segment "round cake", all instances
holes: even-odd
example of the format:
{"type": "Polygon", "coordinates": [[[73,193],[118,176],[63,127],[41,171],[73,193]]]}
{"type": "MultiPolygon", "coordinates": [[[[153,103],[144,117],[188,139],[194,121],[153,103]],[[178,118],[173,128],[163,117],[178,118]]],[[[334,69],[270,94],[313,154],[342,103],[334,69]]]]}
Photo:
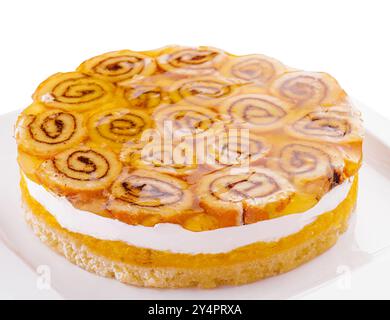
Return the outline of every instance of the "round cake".
{"type": "Polygon", "coordinates": [[[39,238],[70,261],[91,272],[137,286],[170,288],[185,287],[211,287],[243,284],[288,271],[314,258],[332,246],[346,229],[357,199],[358,173],[362,159],[363,130],[360,115],[336,80],[327,73],[302,71],[287,66],[275,59],[259,54],[239,56],[211,47],[196,47],[168,46],[157,50],[141,52],[122,50],[103,54],[84,61],[75,71],[56,73],[41,83],[33,95],[33,102],[20,114],[16,126],[22,197],[27,221],[39,238]]]}

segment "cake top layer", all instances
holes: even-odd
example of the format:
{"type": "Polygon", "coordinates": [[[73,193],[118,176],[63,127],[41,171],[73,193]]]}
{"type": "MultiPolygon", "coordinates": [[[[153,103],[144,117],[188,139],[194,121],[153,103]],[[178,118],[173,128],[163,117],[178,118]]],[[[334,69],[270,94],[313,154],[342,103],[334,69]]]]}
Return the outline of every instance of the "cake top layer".
{"type": "Polygon", "coordinates": [[[23,111],[18,120],[16,134],[19,152],[18,161],[25,175],[60,196],[66,196],[75,207],[129,223],[150,226],[163,222],[177,223],[190,230],[199,231],[250,223],[308,210],[328,191],[356,173],[360,167],[363,130],[359,112],[354,109],[344,91],[333,77],[325,73],[300,71],[286,66],[274,59],[263,55],[236,56],[215,48],[205,47],[194,48],[171,46],[144,53],[124,50],[104,54],[85,61],[75,71],[55,74],[40,84],[33,96],[33,103],[23,111]]]}

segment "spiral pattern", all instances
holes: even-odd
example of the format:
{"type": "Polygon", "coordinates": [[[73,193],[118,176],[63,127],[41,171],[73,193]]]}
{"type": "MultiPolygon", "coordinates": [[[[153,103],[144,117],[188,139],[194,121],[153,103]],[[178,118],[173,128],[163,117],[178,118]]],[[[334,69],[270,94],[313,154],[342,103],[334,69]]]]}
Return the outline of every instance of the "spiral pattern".
{"type": "Polygon", "coordinates": [[[92,193],[103,190],[109,186],[119,174],[121,170],[121,164],[112,152],[98,148],[80,147],[76,148],[72,148],[57,154],[53,158],[42,163],[37,173],[38,177],[60,194],[71,195],[80,191],[92,193]]]}
{"type": "Polygon", "coordinates": [[[262,55],[246,55],[248,56],[243,56],[232,59],[222,67],[221,72],[224,76],[230,77],[234,77],[240,80],[247,81],[255,82],[261,85],[267,85],[271,81],[277,76],[285,71],[286,67],[280,62],[276,60],[266,56],[262,55]]]}
{"type": "Polygon", "coordinates": [[[215,173],[207,175],[201,179],[197,192],[200,199],[200,204],[208,214],[218,214],[220,219],[224,219],[224,225],[239,225],[245,223],[252,223],[269,217],[277,207],[281,209],[287,204],[294,190],[290,183],[280,175],[270,170],[260,167],[254,167],[249,170],[242,170],[237,172],[226,170],[219,171],[215,173]]]}
{"type": "Polygon", "coordinates": [[[289,72],[282,75],[273,82],[271,86],[271,93],[274,95],[287,100],[296,105],[301,107],[306,106],[313,106],[320,105],[327,106],[337,102],[345,97],[345,93],[334,78],[325,73],[320,73],[298,71],[294,72],[289,72]]]}
{"type": "Polygon", "coordinates": [[[18,128],[16,136],[17,142],[24,151],[34,155],[47,157],[66,149],[82,141],[86,136],[86,132],[82,115],[70,112],[66,112],[61,110],[51,110],[35,115],[22,115],[18,121],[18,128]]]}
{"type": "Polygon", "coordinates": [[[216,198],[223,201],[232,202],[240,202],[246,199],[262,198],[270,195],[279,190],[278,184],[270,177],[261,173],[255,173],[250,175],[242,175],[222,176],[212,182],[210,189],[211,194],[216,198]]]}
{"type": "Polygon", "coordinates": [[[336,80],[326,73],[306,72],[291,68],[272,58],[257,54],[239,56],[211,47],[186,47],[171,46],[143,52],[123,50],[106,53],[84,61],[74,72],[57,73],[42,82],[33,95],[34,102],[24,110],[18,120],[15,135],[18,145],[18,162],[24,174],[60,196],[65,196],[76,208],[115,218],[127,223],[151,226],[157,223],[177,223],[192,230],[201,230],[243,224],[309,210],[331,188],[357,173],[361,164],[363,131],[360,116],[336,80]]]}
{"type": "Polygon", "coordinates": [[[179,47],[167,47],[164,51],[157,59],[159,67],[165,71],[185,75],[206,75],[215,72],[220,65],[227,59],[227,55],[220,50],[208,47],[191,48],[179,47]]]}
{"type": "Polygon", "coordinates": [[[133,110],[125,108],[114,108],[112,109],[107,109],[96,112],[90,118],[88,122],[88,128],[90,137],[95,141],[116,149],[120,149],[125,142],[132,141],[137,141],[145,130],[150,127],[151,123],[149,115],[143,111],[139,110],[133,110]]]}
{"type": "Polygon", "coordinates": [[[302,185],[317,180],[325,180],[326,184],[328,184],[330,188],[341,183],[344,179],[343,169],[344,167],[344,162],[341,155],[333,148],[324,144],[311,143],[302,141],[302,142],[287,144],[282,147],[277,158],[278,160],[279,167],[293,179],[296,184],[302,185]]]}
{"type": "Polygon", "coordinates": [[[242,132],[239,130],[229,130],[228,132],[217,136],[215,140],[208,145],[208,165],[214,168],[221,168],[234,165],[249,165],[265,157],[270,152],[271,146],[266,140],[260,137],[249,135],[248,132],[242,132]]]}
{"type": "Polygon", "coordinates": [[[238,84],[232,82],[225,79],[214,77],[198,77],[196,78],[186,79],[176,82],[170,89],[170,94],[171,98],[174,102],[181,103],[187,102],[196,105],[208,107],[215,107],[222,101],[237,92],[238,84]]]}
{"type": "Polygon", "coordinates": [[[68,73],[58,73],[50,77],[40,85],[34,95],[34,99],[44,104],[49,107],[63,109],[63,110],[81,112],[86,111],[90,109],[115,100],[115,88],[111,83],[76,72],[70,72],[68,73]]]}
{"type": "Polygon", "coordinates": [[[156,85],[150,84],[143,84],[133,83],[126,86],[125,93],[125,97],[132,107],[146,109],[152,109],[162,104],[165,100],[167,103],[167,96],[161,87],[156,85]]]}
{"type": "Polygon", "coordinates": [[[224,102],[219,109],[221,114],[225,114],[233,123],[242,127],[247,128],[254,132],[260,132],[269,131],[278,128],[284,124],[284,120],[287,115],[289,109],[289,105],[282,101],[271,96],[259,94],[243,94],[229,99],[224,102]]]}
{"type": "Polygon", "coordinates": [[[217,113],[205,107],[181,105],[174,105],[172,106],[165,106],[161,108],[157,108],[153,116],[153,117],[160,132],[174,134],[174,138],[179,138],[187,136],[199,137],[206,134],[213,134],[223,123],[219,122],[217,113]]]}
{"type": "Polygon", "coordinates": [[[112,198],[109,204],[109,210],[116,214],[137,214],[148,213],[158,211],[159,213],[166,214],[180,213],[192,206],[192,197],[185,182],[176,178],[160,173],[154,173],[144,170],[126,170],[115,182],[112,186],[111,191],[112,198]]]}
{"type": "Polygon", "coordinates": [[[347,143],[361,140],[362,134],[361,122],[357,119],[343,116],[338,113],[325,110],[320,110],[307,113],[301,118],[296,121],[292,124],[286,127],[286,131],[291,135],[298,138],[319,141],[324,141],[336,143],[347,143]]]}
{"type": "Polygon", "coordinates": [[[132,146],[124,149],[121,153],[121,160],[135,168],[146,169],[170,174],[174,176],[187,176],[197,169],[197,164],[196,153],[193,145],[183,142],[176,145],[155,143],[149,143],[137,150],[132,146]]]}
{"type": "Polygon", "coordinates": [[[128,50],[121,50],[100,55],[90,59],[82,63],[77,70],[83,73],[91,75],[114,83],[120,83],[129,80],[138,75],[146,76],[151,75],[156,71],[156,64],[153,58],[141,53],[128,50]]]}

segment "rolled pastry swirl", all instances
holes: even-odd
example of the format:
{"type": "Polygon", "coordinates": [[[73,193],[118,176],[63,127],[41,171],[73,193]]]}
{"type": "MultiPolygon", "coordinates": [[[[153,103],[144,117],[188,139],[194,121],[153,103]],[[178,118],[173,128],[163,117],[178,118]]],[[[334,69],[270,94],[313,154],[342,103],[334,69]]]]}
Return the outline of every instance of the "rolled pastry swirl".
{"type": "Polygon", "coordinates": [[[286,71],[286,67],[280,62],[272,58],[263,55],[255,54],[232,58],[221,68],[220,73],[226,77],[233,77],[243,81],[255,82],[259,85],[265,86],[271,82],[275,77],[281,74],[286,71]]]}
{"type": "Polygon", "coordinates": [[[236,129],[232,129],[215,137],[213,143],[208,143],[208,153],[207,151],[208,159],[207,164],[214,168],[222,168],[228,166],[235,166],[252,164],[263,158],[270,152],[271,146],[264,138],[250,134],[241,130],[236,129]]]}
{"type": "Polygon", "coordinates": [[[343,182],[345,178],[343,173],[344,167],[344,161],[341,154],[337,149],[326,144],[322,144],[303,141],[297,141],[293,143],[287,143],[282,146],[279,151],[277,157],[274,158],[278,163],[279,168],[291,178],[296,185],[303,186],[309,183],[318,181],[321,183],[323,192],[326,192],[333,187],[343,182]]]}
{"type": "Polygon", "coordinates": [[[84,62],[78,67],[77,71],[115,83],[120,83],[129,80],[138,75],[145,76],[152,75],[156,69],[156,64],[154,59],[145,54],[128,50],[121,50],[103,54],[92,58],[84,62]]]}
{"type": "Polygon", "coordinates": [[[282,98],[300,107],[321,105],[326,106],[331,105],[343,99],[346,95],[335,79],[328,74],[324,73],[320,73],[300,71],[286,73],[277,78],[272,84],[270,90],[273,95],[282,98]]]}
{"type": "Polygon", "coordinates": [[[280,175],[268,169],[260,167],[254,167],[247,171],[242,169],[242,172],[229,169],[220,170],[215,173],[204,176],[200,181],[197,190],[197,194],[200,200],[200,205],[207,213],[216,217],[220,222],[221,226],[231,226],[252,223],[261,220],[267,219],[275,215],[287,205],[294,190],[288,181],[280,175]]]}
{"type": "Polygon", "coordinates": [[[137,146],[129,146],[124,148],[121,153],[120,158],[124,163],[136,168],[162,172],[170,174],[174,176],[185,176],[190,174],[197,169],[197,164],[196,153],[193,143],[192,145],[185,142],[180,143],[175,145],[171,144],[155,143],[151,142],[141,147],[137,146]]]}
{"type": "Polygon", "coordinates": [[[263,132],[273,130],[279,128],[285,123],[284,121],[290,108],[289,104],[277,98],[262,94],[243,94],[225,100],[219,109],[220,113],[226,115],[226,119],[243,128],[247,128],[252,132],[263,132]]]}
{"type": "Polygon", "coordinates": [[[148,109],[152,109],[158,106],[163,103],[169,103],[168,94],[158,85],[151,83],[133,82],[126,85],[125,90],[125,97],[127,101],[129,101],[130,106],[137,108],[148,109]]]}
{"type": "Polygon", "coordinates": [[[360,119],[351,116],[347,116],[343,113],[331,108],[327,108],[325,109],[318,109],[308,112],[291,124],[286,127],[286,132],[292,136],[298,138],[316,141],[322,141],[334,143],[343,143],[358,142],[362,140],[363,131],[361,121],[360,119]]]}
{"type": "Polygon", "coordinates": [[[108,207],[114,216],[118,217],[123,221],[131,223],[138,221],[139,216],[146,215],[156,214],[164,216],[168,216],[183,213],[187,210],[192,208],[193,202],[192,194],[188,189],[188,185],[183,181],[169,175],[145,170],[133,170],[126,168],[122,174],[111,187],[111,196],[108,207]]]}
{"type": "Polygon", "coordinates": [[[131,142],[135,142],[140,138],[144,131],[150,127],[151,123],[150,116],[145,112],[141,110],[136,110],[125,108],[114,108],[110,109],[106,109],[98,111],[92,115],[88,121],[88,129],[90,138],[96,142],[102,143],[102,146],[108,146],[114,149],[120,149],[124,143],[131,141],[131,142]]]}
{"type": "Polygon", "coordinates": [[[38,170],[37,175],[39,179],[43,183],[60,194],[69,195],[76,194],[81,191],[89,193],[93,193],[108,188],[111,184],[118,176],[121,170],[122,165],[117,159],[115,153],[101,148],[82,146],[69,149],[58,154],[52,158],[43,162],[38,170]]]}
{"type": "Polygon", "coordinates": [[[69,112],[57,109],[53,109],[36,115],[28,115],[22,114],[18,121],[16,135],[16,139],[18,144],[21,149],[30,154],[45,157],[49,157],[55,154],[79,143],[85,138],[87,133],[84,124],[84,120],[82,115],[73,112],[69,112]]]}
{"type": "Polygon", "coordinates": [[[39,86],[34,94],[33,98],[38,101],[49,107],[62,109],[68,111],[83,112],[102,105],[106,103],[112,103],[115,99],[115,86],[109,82],[93,77],[77,72],[70,72],[66,73],[57,73],[50,77],[42,83],[39,86]]]}
{"type": "Polygon", "coordinates": [[[214,73],[227,58],[227,55],[222,51],[214,48],[201,46],[197,48],[179,47],[167,47],[157,59],[158,66],[165,71],[182,75],[188,75],[192,76],[197,75],[204,75],[214,73]]]}
{"type": "Polygon", "coordinates": [[[191,136],[195,138],[207,135],[214,134],[216,130],[217,130],[224,125],[218,118],[218,114],[210,109],[198,106],[182,105],[172,105],[170,106],[162,106],[156,109],[153,114],[153,118],[159,131],[164,134],[171,134],[173,140],[184,137],[188,137],[191,136]]]}
{"type": "Polygon", "coordinates": [[[194,77],[196,78],[185,79],[174,83],[169,90],[171,99],[175,102],[180,103],[187,102],[195,105],[199,105],[207,107],[215,107],[222,101],[237,92],[239,84],[228,80],[224,78],[214,77],[194,77]]]}

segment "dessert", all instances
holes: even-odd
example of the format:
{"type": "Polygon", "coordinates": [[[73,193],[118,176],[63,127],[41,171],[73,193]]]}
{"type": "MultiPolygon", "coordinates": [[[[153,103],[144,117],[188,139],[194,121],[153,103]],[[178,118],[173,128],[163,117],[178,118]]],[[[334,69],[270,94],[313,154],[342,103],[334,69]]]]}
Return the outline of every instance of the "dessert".
{"type": "Polygon", "coordinates": [[[357,199],[358,173],[362,159],[363,130],[360,114],[336,80],[326,73],[302,71],[288,67],[273,58],[258,54],[237,56],[215,48],[169,46],[156,50],[138,52],[127,50],[106,53],[86,60],[74,71],[54,74],[40,84],[33,95],[33,102],[19,116],[16,127],[22,196],[27,221],[41,240],[72,262],[89,271],[133,285],[165,288],[188,287],[209,287],[244,284],[288,271],[314,258],[333,245],[346,229],[357,199]]]}

